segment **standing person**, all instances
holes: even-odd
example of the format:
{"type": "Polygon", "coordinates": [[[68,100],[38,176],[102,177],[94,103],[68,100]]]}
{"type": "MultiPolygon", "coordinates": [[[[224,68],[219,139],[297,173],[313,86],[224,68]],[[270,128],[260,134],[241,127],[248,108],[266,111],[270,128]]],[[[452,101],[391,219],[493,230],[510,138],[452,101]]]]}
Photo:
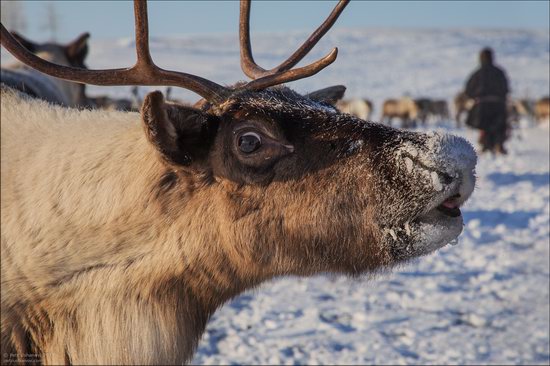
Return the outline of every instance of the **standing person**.
{"type": "Polygon", "coordinates": [[[506,139],[507,129],[506,97],[509,91],[507,78],[503,70],[493,64],[493,51],[489,48],[484,48],[480,53],[480,68],[473,73],[468,80],[466,85],[465,94],[474,100],[475,104],[468,114],[467,124],[472,127],[480,129],[480,142],[482,146],[482,152],[489,151],[496,153],[507,154],[504,144],[506,139]]]}

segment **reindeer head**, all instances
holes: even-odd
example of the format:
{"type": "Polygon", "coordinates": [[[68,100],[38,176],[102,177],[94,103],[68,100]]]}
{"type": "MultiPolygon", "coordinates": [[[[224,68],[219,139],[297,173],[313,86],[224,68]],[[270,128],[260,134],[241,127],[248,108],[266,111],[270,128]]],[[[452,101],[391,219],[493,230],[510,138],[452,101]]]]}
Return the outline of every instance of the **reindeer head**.
{"type": "MultiPolygon", "coordinates": [[[[36,43],[27,39],[16,33],[12,33],[13,37],[28,50],[45,60],[49,61],[56,64],[61,65],[79,68],[86,68],[85,62],[88,52],[88,43],[89,33],[83,33],[75,39],[67,44],[48,43],[36,43]]],[[[85,84],[81,84],[61,82],[62,87],[66,90],[66,94],[74,98],[70,101],[75,105],[83,105],[86,99],[85,92],[85,84]]]]}
{"type": "Polygon", "coordinates": [[[87,42],[90,35],[89,33],[84,33],[78,36],[77,38],[65,45],[54,43],[36,43],[25,38],[17,33],[12,32],[13,37],[28,50],[42,58],[57,64],[82,68],[86,67],[84,62],[88,53],[88,44],[87,42]]]}
{"type": "Polygon", "coordinates": [[[25,53],[2,27],[2,44],[26,62],[41,71],[66,79],[100,85],[172,85],[186,87],[205,98],[194,107],[166,103],[160,91],[149,94],[144,101],[142,115],[146,136],[166,168],[165,175],[159,178],[157,195],[173,217],[184,211],[195,193],[202,190],[209,192],[209,216],[196,219],[212,222],[223,235],[221,240],[238,256],[251,259],[267,272],[305,274],[328,271],[356,274],[428,253],[454,240],[461,232],[463,223],[459,207],[473,192],[476,156],[470,144],[463,139],[434,133],[426,134],[404,131],[361,120],[339,112],[331,105],[343,91],[342,87],[330,88],[307,95],[301,95],[279,84],[313,75],[334,61],[337,53],[336,48],[323,59],[302,68],[292,69],[330,28],[347,2],[341,1],[329,17],[292,56],[276,68],[266,71],[255,64],[251,54],[248,28],[250,9],[248,1],[242,1],[240,27],[242,68],[253,81],[227,88],[193,75],[163,70],[154,65],[149,54],[146,6],[145,2],[135,1],[137,62],[133,68],[97,71],[55,66],[25,53]]]}

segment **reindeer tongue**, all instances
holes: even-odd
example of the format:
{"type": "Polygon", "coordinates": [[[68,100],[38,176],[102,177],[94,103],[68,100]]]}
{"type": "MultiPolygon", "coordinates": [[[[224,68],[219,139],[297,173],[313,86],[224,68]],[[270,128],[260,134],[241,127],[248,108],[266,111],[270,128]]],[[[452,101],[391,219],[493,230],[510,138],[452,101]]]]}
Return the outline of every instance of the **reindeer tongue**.
{"type": "Polygon", "coordinates": [[[458,207],[459,205],[453,200],[455,199],[449,199],[445,201],[441,204],[441,205],[446,208],[453,209],[458,207]]]}
{"type": "Polygon", "coordinates": [[[459,207],[459,203],[455,199],[461,196],[457,195],[451,197],[446,200],[439,206],[438,205],[438,210],[449,216],[454,217],[460,216],[461,214],[459,207]]]}

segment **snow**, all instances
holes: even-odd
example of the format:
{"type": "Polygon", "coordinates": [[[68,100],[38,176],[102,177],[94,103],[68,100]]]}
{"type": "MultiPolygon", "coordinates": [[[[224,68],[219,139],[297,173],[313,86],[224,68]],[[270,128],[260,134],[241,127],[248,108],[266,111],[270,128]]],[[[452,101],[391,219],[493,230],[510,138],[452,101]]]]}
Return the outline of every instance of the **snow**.
{"type": "Polygon", "coordinates": [[[439,179],[439,176],[437,172],[431,172],[430,176],[435,190],[438,191],[444,190],[443,189],[443,187],[439,179]]]}
{"type": "Polygon", "coordinates": [[[405,162],[406,168],[408,173],[412,172],[413,168],[413,162],[409,157],[405,157],[405,162]]]}
{"type": "MultiPolygon", "coordinates": [[[[281,278],[244,293],[221,308],[210,321],[193,360],[195,364],[546,364],[550,362],[550,251],[550,195],[549,128],[524,122],[509,141],[509,156],[481,155],[478,162],[476,190],[463,209],[465,225],[457,246],[446,246],[435,253],[398,267],[388,273],[356,279],[327,275],[310,278],[281,278]]],[[[509,75],[514,96],[536,98],[550,94],[550,38],[548,30],[481,30],[477,29],[427,30],[347,29],[329,33],[305,60],[310,62],[323,56],[333,46],[339,46],[338,61],[314,77],[290,84],[300,93],[342,83],[348,87],[347,97],[365,97],[374,101],[376,121],[383,99],[408,94],[412,97],[426,96],[449,101],[462,88],[465,79],[477,65],[477,52],[484,46],[493,46],[497,63],[503,66],[509,75]]],[[[193,73],[222,84],[231,84],[246,77],[240,72],[237,34],[213,36],[184,36],[154,40],[150,46],[153,57],[161,67],[193,73]]],[[[290,34],[266,34],[253,36],[253,48],[259,64],[267,68],[281,62],[307,35],[304,31],[290,34]]],[[[93,40],[93,34],[88,64],[92,69],[132,66],[134,59],[133,40],[93,40]]],[[[130,97],[129,87],[88,87],[91,93],[130,97]]],[[[476,147],[477,132],[444,126],[445,131],[465,137],[476,147]]],[[[174,97],[192,101],[199,99],[190,92],[173,89],[174,97]]],[[[10,59],[2,49],[2,63],[10,59]]]]}

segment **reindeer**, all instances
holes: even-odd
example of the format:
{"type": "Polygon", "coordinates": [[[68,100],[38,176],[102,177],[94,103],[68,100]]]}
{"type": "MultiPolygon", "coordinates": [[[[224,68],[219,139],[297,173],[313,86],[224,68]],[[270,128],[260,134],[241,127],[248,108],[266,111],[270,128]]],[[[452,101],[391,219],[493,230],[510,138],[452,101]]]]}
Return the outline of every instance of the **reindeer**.
{"type": "Polygon", "coordinates": [[[242,71],[253,80],[227,87],[191,74],[161,69],[154,64],[149,52],[146,1],[134,1],[137,63],[129,69],[90,70],[54,65],[26,51],[2,25],[1,44],[27,65],[53,76],[93,85],[158,85],[183,87],[201,95],[200,108],[167,103],[159,91],[146,95],[140,113],[68,109],[31,99],[4,87],[1,100],[1,277],[1,330],[2,362],[21,361],[30,354],[43,364],[175,364],[189,361],[211,315],[225,302],[245,290],[281,275],[307,276],[327,272],[355,276],[368,272],[384,271],[397,264],[430,253],[456,239],[464,227],[460,207],[471,195],[474,185],[475,151],[465,139],[434,133],[426,134],[403,131],[343,114],[325,100],[330,91],[300,95],[282,84],[314,75],[336,60],[337,49],[309,65],[293,68],[331,27],[348,2],[340,1],[324,23],[287,60],[271,70],[262,69],[253,59],[249,31],[250,3],[242,0],[239,25],[242,71]]]}
{"type": "Polygon", "coordinates": [[[132,100],[124,98],[114,98],[107,96],[104,95],[100,96],[88,97],[89,105],[90,107],[94,108],[107,110],[126,111],[133,111],[137,112],[140,109],[136,109],[135,105],[132,100]]]}
{"type": "MultiPolygon", "coordinates": [[[[23,63],[16,63],[1,68],[1,83],[19,90],[31,96],[45,100],[52,103],[70,107],[79,107],[88,106],[88,101],[85,94],[85,85],[80,83],[76,83],[53,78],[43,74],[27,66],[23,63]]],[[[39,44],[26,39],[20,35],[12,33],[13,37],[28,50],[38,55],[44,59],[57,64],[83,68],[85,66],[84,62],[88,52],[88,43],[89,33],[83,33],[74,40],[66,45],[51,43],[39,44]]]]}
{"type": "Polygon", "coordinates": [[[537,123],[541,124],[545,121],[548,121],[550,118],[550,97],[546,96],[547,97],[543,97],[536,102],[534,107],[534,111],[535,119],[537,123]]]}
{"type": "Polygon", "coordinates": [[[431,106],[433,101],[431,99],[427,98],[418,98],[413,100],[416,105],[417,109],[417,118],[420,123],[422,126],[426,126],[427,121],[430,116],[431,112],[431,106]]]}
{"type": "Polygon", "coordinates": [[[455,114],[456,126],[457,128],[461,128],[464,123],[464,114],[469,112],[473,108],[475,101],[467,96],[462,90],[454,97],[453,102],[455,110],[455,114]]]}
{"type": "Polygon", "coordinates": [[[140,109],[142,102],[140,96],[138,86],[131,88],[132,99],[122,98],[115,98],[108,96],[104,95],[100,96],[93,96],[88,97],[89,105],[90,107],[95,108],[108,110],[127,111],[132,111],[136,112],[140,109]]]}
{"type": "Polygon", "coordinates": [[[419,114],[419,110],[418,106],[415,101],[408,97],[404,97],[400,99],[391,99],[384,101],[382,110],[381,121],[391,126],[393,118],[400,118],[402,121],[402,127],[407,128],[414,127],[419,114]]]}
{"type": "Polygon", "coordinates": [[[430,114],[439,121],[444,121],[449,119],[450,117],[449,108],[446,100],[433,100],[430,107],[430,114]]]}
{"type": "Polygon", "coordinates": [[[370,120],[373,110],[373,104],[370,100],[366,99],[353,99],[351,100],[342,100],[337,102],[336,106],[339,111],[350,114],[359,118],[366,121],[370,120]]]}

